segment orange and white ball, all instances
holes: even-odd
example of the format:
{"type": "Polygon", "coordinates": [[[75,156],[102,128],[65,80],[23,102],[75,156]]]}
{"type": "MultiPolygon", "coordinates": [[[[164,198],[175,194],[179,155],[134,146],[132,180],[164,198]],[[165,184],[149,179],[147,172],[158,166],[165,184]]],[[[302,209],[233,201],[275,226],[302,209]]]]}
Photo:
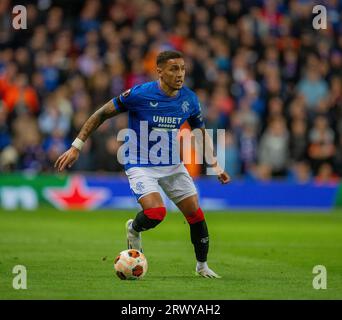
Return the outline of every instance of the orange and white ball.
{"type": "Polygon", "coordinates": [[[114,267],[116,274],[120,279],[125,280],[133,280],[140,279],[144,277],[147,271],[148,267],[147,260],[144,254],[138,250],[132,249],[122,251],[115,259],[114,262],[114,267]]]}

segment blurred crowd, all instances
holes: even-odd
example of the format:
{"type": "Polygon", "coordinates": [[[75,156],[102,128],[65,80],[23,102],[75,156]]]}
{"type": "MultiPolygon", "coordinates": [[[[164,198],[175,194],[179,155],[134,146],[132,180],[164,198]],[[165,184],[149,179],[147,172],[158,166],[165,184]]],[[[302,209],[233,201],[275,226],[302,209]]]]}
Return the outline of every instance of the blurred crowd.
{"type": "MultiPolygon", "coordinates": [[[[56,158],[69,147],[84,122],[96,109],[115,96],[134,85],[155,79],[155,57],[161,50],[174,49],[184,52],[187,71],[186,84],[197,93],[202,104],[207,128],[227,129],[225,139],[217,142],[217,148],[225,148],[225,166],[231,176],[264,181],[278,177],[302,183],[313,181],[320,183],[335,183],[342,175],[342,3],[338,0],[318,1],[327,8],[327,29],[315,30],[312,24],[315,1],[305,0],[226,0],[179,0],[53,1],[49,0],[21,1],[27,8],[27,30],[14,30],[11,23],[14,1],[0,0],[0,172],[24,171],[35,172],[51,172],[56,158]]],[[[116,133],[127,126],[127,113],[103,123],[87,142],[80,158],[72,170],[87,171],[122,172],[122,166],[118,163],[116,155],[119,145],[116,139],[116,133]]],[[[194,175],[199,175],[201,170],[195,170],[194,175]]]]}

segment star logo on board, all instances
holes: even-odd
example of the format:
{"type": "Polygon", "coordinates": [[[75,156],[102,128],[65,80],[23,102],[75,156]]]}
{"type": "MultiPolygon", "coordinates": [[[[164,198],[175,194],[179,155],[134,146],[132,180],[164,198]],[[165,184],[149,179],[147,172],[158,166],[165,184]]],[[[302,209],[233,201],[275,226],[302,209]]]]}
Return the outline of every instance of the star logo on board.
{"type": "Polygon", "coordinates": [[[110,197],[110,193],[107,188],[92,187],[88,187],[84,178],[79,176],[72,176],[65,187],[53,187],[45,188],[43,193],[46,199],[50,202],[56,207],[62,209],[92,209],[96,208],[106,200],[110,197]]]}

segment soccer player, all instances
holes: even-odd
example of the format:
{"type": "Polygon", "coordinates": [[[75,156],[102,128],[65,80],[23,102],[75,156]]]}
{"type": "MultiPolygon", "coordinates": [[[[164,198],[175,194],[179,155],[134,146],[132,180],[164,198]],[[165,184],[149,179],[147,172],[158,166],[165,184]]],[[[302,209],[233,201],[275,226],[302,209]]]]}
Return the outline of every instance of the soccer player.
{"type": "MultiPolygon", "coordinates": [[[[125,170],[131,189],[142,209],[135,218],[127,221],[126,227],[128,247],[142,251],[141,232],[154,228],[161,223],[166,214],[166,209],[159,191],[159,185],[166,194],[177,206],[184,215],[190,226],[190,235],[197,261],[196,274],[208,278],[220,278],[217,274],[208,267],[207,260],[209,245],[209,233],[204,215],[199,205],[197,192],[192,179],[178,156],[175,160],[173,147],[176,139],[174,134],[187,119],[192,129],[199,128],[202,134],[202,144],[209,136],[204,127],[199,100],[195,93],[183,85],[185,76],[185,65],[182,53],[175,51],[163,51],[157,57],[157,66],[158,80],[138,85],[126,91],[108,102],[94,113],[85,123],[69,149],[56,160],[55,167],[60,171],[72,166],[77,159],[84,143],[93,131],[101,125],[105,120],[123,112],[128,112],[129,118],[129,128],[136,133],[136,138],[131,141],[137,148],[134,161],[128,161],[125,165],[125,170]],[[151,154],[157,156],[153,149],[153,141],[142,143],[143,139],[151,134],[153,130],[166,132],[171,141],[166,140],[162,148],[166,150],[167,160],[161,163],[151,160],[151,154]],[[147,124],[146,131],[142,132],[144,128],[143,124],[147,124]]],[[[230,179],[229,175],[221,168],[213,154],[213,148],[211,138],[205,147],[210,149],[208,153],[212,155],[211,162],[220,182],[226,184],[230,179]]]]}

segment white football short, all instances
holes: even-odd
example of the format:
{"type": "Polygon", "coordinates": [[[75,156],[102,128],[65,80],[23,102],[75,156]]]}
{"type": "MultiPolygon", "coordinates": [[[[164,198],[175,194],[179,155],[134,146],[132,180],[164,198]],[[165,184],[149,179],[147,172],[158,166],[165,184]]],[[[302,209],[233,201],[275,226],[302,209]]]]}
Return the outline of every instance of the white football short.
{"type": "Polygon", "coordinates": [[[160,187],[171,200],[176,204],[187,197],[197,194],[197,191],[193,181],[187,170],[182,163],[176,165],[155,167],[135,167],[129,168],[126,172],[132,192],[137,200],[148,194],[155,192],[160,192],[160,187]]]}

